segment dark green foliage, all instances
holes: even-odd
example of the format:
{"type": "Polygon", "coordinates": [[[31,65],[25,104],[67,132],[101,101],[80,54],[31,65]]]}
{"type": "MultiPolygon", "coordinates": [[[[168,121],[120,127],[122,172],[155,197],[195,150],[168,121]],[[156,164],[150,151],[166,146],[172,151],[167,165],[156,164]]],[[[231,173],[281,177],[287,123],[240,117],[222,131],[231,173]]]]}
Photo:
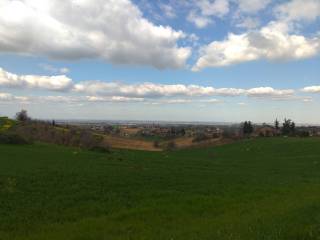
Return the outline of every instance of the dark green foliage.
{"type": "Polygon", "coordinates": [[[275,121],[275,128],[276,130],[280,130],[280,124],[277,118],[275,121]]]}
{"type": "Polygon", "coordinates": [[[263,138],[254,140],[245,140],[234,144],[211,148],[180,150],[168,152],[118,151],[108,154],[84,151],[77,149],[47,145],[28,145],[22,146],[0,145],[0,240],[127,240],[132,239],[173,240],[267,240],[317,240],[320,233],[320,140],[315,138],[263,138]]]}
{"type": "Polygon", "coordinates": [[[17,125],[13,130],[17,134],[31,141],[36,141],[40,142],[51,143],[67,146],[78,147],[90,150],[93,149],[101,151],[104,147],[104,152],[108,152],[110,148],[107,144],[103,142],[103,137],[99,135],[93,133],[92,131],[75,127],[65,127],[53,126],[52,123],[48,123],[40,121],[28,121],[30,122],[17,125]]]}
{"type": "Polygon", "coordinates": [[[22,122],[26,122],[30,120],[30,119],[26,110],[21,110],[20,112],[16,113],[16,120],[22,122]]]}
{"type": "Polygon", "coordinates": [[[251,121],[245,121],[243,125],[243,133],[244,135],[248,135],[252,134],[254,129],[252,124],[251,121]]]}
{"type": "Polygon", "coordinates": [[[309,137],[310,135],[311,134],[307,131],[302,131],[304,130],[296,132],[297,136],[302,137],[309,137]]]}
{"type": "Polygon", "coordinates": [[[157,140],[156,139],[153,143],[153,144],[155,148],[159,148],[160,146],[160,142],[157,140]]]}
{"type": "Polygon", "coordinates": [[[32,142],[27,140],[21,136],[17,134],[6,132],[4,133],[0,133],[0,144],[14,144],[18,145],[29,144],[32,142]]]}
{"type": "Polygon", "coordinates": [[[174,141],[169,141],[166,146],[166,150],[168,151],[172,151],[176,149],[176,145],[174,141]]]}
{"type": "Polygon", "coordinates": [[[285,119],[283,125],[282,130],[282,134],[287,136],[292,135],[294,135],[295,131],[295,124],[292,120],[288,119],[285,119]]]}

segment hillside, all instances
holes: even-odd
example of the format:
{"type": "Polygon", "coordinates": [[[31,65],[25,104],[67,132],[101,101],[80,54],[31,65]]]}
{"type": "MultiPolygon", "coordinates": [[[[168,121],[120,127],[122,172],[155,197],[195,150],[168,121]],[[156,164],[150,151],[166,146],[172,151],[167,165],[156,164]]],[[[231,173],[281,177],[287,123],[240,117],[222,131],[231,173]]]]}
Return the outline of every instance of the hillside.
{"type": "Polygon", "coordinates": [[[207,148],[188,149],[170,152],[147,152],[143,151],[115,150],[110,153],[99,153],[45,144],[20,146],[0,145],[0,240],[13,240],[110,239],[114,240],[121,239],[241,239],[245,240],[256,239],[318,239],[320,222],[320,139],[310,138],[305,139],[289,138],[262,138],[262,139],[242,141],[233,144],[207,148]]]}

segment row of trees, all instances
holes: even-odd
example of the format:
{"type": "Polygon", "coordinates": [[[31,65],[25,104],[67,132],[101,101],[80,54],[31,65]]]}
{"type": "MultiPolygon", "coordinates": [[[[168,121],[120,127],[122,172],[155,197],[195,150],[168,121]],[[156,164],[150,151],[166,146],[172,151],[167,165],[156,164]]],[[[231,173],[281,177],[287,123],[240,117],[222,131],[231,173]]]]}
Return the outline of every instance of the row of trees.
{"type": "MultiPolygon", "coordinates": [[[[276,118],[274,125],[274,127],[276,135],[278,135],[280,134],[288,136],[289,135],[294,135],[296,131],[296,126],[295,122],[289,119],[284,119],[284,122],[282,123],[282,127],[280,127],[280,122],[276,118]]],[[[242,133],[246,136],[251,135],[254,131],[254,127],[251,121],[245,121],[242,126],[242,133]]]]}

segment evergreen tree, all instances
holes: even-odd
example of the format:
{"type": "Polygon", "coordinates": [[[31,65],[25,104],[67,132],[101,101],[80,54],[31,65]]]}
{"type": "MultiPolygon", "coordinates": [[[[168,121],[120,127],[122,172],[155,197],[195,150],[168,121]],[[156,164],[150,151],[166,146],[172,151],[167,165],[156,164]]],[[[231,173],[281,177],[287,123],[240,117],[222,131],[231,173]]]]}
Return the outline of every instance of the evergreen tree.
{"type": "Polygon", "coordinates": [[[275,129],[278,130],[280,129],[280,124],[277,118],[275,121],[275,129]]]}

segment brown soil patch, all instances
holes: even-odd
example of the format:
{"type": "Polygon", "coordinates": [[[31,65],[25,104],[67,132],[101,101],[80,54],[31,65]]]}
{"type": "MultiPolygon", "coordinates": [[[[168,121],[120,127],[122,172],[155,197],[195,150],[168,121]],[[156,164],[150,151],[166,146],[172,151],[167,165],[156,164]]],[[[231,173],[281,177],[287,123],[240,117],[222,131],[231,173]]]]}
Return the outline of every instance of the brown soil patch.
{"type": "Polygon", "coordinates": [[[120,137],[104,135],[104,142],[113,148],[124,149],[138,150],[151,151],[162,151],[162,149],[154,147],[153,142],[151,142],[140,140],[133,139],[120,137]]]}

